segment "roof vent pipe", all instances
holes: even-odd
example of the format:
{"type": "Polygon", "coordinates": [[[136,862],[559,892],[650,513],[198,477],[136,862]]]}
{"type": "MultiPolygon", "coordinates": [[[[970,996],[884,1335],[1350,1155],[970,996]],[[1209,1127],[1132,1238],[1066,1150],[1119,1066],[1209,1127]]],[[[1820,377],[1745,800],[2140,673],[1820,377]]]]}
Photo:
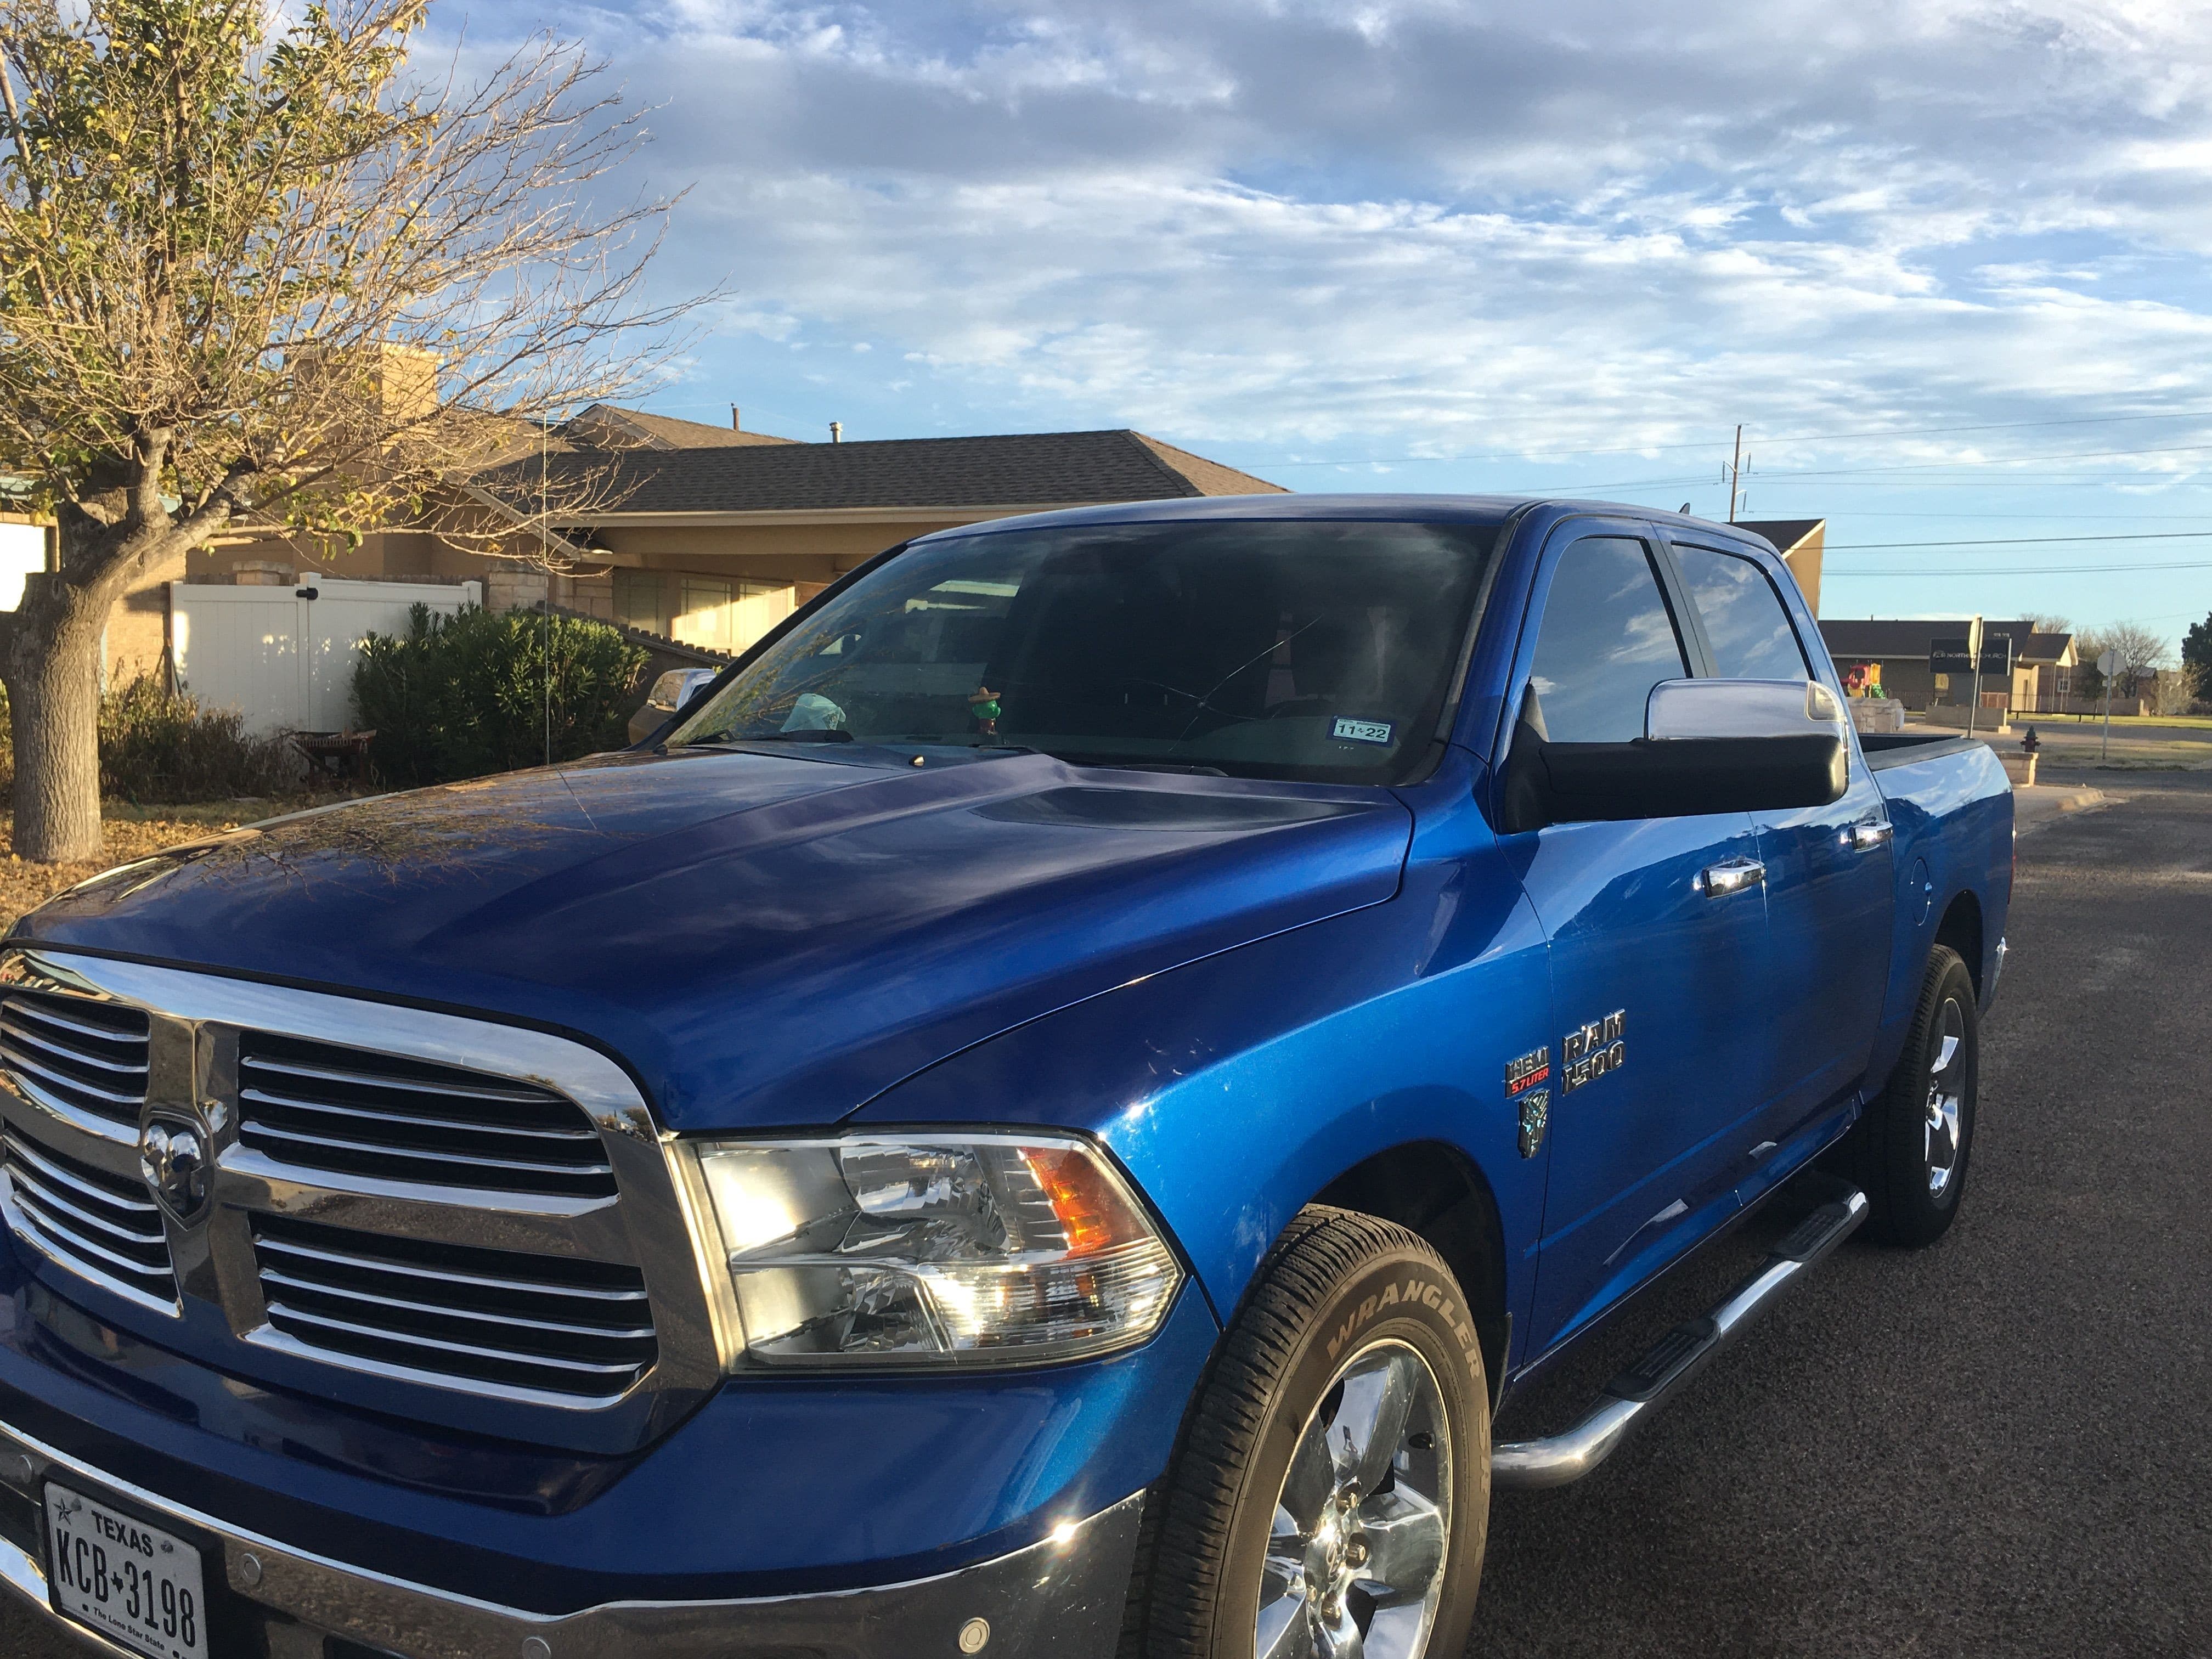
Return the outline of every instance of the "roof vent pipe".
{"type": "Polygon", "coordinates": [[[731,412],[731,427],[733,431],[742,430],[739,406],[734,403],[730,405],[731,412]]]}
{"type": "Polygon", "coordinates": [[[830,440],[832,443],[842,443],[842,422],[832,421],[830,424],[830,440]]]}

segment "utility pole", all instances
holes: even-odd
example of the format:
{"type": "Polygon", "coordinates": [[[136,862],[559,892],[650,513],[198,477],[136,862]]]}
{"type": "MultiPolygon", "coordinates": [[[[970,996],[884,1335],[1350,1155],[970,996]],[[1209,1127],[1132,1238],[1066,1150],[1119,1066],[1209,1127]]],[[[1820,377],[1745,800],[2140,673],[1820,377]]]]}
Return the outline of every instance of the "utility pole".
{"type": "Polygon", "coordinates": [[[1975,735],[1980,692],[1980,665],[1984,633],[1984,620],[1979,615],[1971,620],[1968,641],[1968,651],[1972,665],[1972,686],[1966,736],[1972,738],[1975,735]]]}
{"type": "Polygon", "coordinates": [[[2104,684],[2103,734],[2100,746],[2100,763],[2108,759],[2112,678],[2120,663],[2118,651],[2107,649],[2099,659],[2098,665],[2104,684]]]}
{"type": "Polygon", "coordinates": [[[1735,428],[1734,453],[1729,475],[1729,492],[1728,516],[1728,523],[1734,524],[1736,519],[1739,485],[1741,460],[1743,425],[1739,422],[1735,428]]]}
{"type": "Polygon", "coordinates": [[[544,761],[548,767],[552,763],[551,563],[550,547],[550,410],[541,418],[541,505],[539,531],[541,544],[541,566],[547,585],[543,607],[544,761]]]}

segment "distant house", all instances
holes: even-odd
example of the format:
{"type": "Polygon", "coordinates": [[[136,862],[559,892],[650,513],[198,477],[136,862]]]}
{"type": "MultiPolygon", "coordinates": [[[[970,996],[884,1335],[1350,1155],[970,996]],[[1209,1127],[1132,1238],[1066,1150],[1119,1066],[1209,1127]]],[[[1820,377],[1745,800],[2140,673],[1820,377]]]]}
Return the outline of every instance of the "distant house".
{"type": "Polygon", "coordinates": [[[1795,577],[1814,617],[1819,617],[1826,526],[1825,519],[1736,521],[1735,527],[1762,537],[1775,547],[1795,577]]]}
{"type": "MultiPolygon", "coordinates": [[[[1839,670],[1848,675],[1856,664],[1879,665],[1884,694],[1917,713],[1933,707],[1965,707],[1973,696],[1971,675],[1936,675],[1929,665],[1934,640],[1960,638],[1968,631],[1966,619],[1821,619],[1819,629],[1839,670]]],[[[2001,676],[1982,677],[1982,707],[2000,712],[2056,713],[2063,711],[2074,690],[2072,678],[2077,661],[2071,633],[2039,633],[2029,620],[1984,623],[1985,652],[2000,638],[2011,639],[2014,669],[2008,683],[2001,676]]]]}

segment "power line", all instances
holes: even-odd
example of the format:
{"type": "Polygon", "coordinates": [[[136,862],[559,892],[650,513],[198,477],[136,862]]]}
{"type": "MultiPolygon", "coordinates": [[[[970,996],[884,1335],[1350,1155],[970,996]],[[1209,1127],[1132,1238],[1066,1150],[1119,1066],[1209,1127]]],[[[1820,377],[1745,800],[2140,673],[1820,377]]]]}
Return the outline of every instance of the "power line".
{"type": "Polygon", "coordinates": [[[2100,510],[2069,513],[2053,509],[2033,513],[1951,512],[1922,508],[1905,509],[1853,508],[1850,514],[1855,520],[1870,517],[1899,517],[1915,520],[1965,519],[1983,521],[2017,519],[2053,523],[2081,520],[2106,524],[2118,522],[2162,522],[2180,521],[2207,523],[2212,515],[2203,512],[2173,514],[2125,514],[2100,510]]]}
{"type": "Polygon", "coordinates": [[[2191,562],[2052,566],[2021,566],[2008,568],[1983,567],[1873,568],[1849,568],[1829,573],[1838,577],[1967,576],[1986,579],[1992,577],[2024,577],[2078,574],[2108,574],[2149,571],[2212,570],[2212,562],[2191,562]]]}
{"type": "MultiPolygon", "coordinates": [[[[2212,480],[2194,472],[2186,477],[2143,471],[2119,473],[2109,472],[2026,477],[1905,479],[1890,478],[1823,477],[1808,487],[1823,490],[1866,489],[1905,492],[1928,489],[2040,489],[2120,487],[2166,490],[2212,489],[2212,480]]],[[[1593,491],[1717,487],[1714,475],[1705,473],[1668,477],[1564,485],[1543,493],[1550,495],[1572,495],[1593,491]]],[[[1771,491],[1801,483],[1803,475],[1769,475],[1765,488],[1771,491]]],[[[1753,474],[1747,482],[1753,489],[1760,487],[1760,475],[1753,474]]]]}
{"type": "Polygon", "coordinates": [[[2075,544],[2166,539],[2202,539],[2212,537],[2212,531],[2099,534],[2080,536],[2032,537],[1931,542],[1909,541],[1869,544],[1837,544],[1826,551],[2018,546],[2037,544],[2075,544]]]}
{"type": "MultiPolygon", "coordinates": [[[[1647,454],[1726,447],[1730,440],[1725,434],[1695,441],[1583,449],[1532,446],[1519,451],[1469,454],[1365,457],[1321,459],[1260,458],[1242,464],[1272,467],[1470,463],[1524,460],[1549,453],[1566,457],[1647,454]]],[[[2155,420],[2212,419],[2212,410],[2189,410],[2138,415],[2070,417],[2033,421],[1776,435],[1751,434],[1760,444],[1781,444],[1854,441],[1861,439],[1937,435],[2155,420]]]]}
{"type": "MultiPolygon", "coordinates": [[[[1846,484],[1873,474],[1937,473],[1976,467],[2018,467],[2045,461],[2082,459],[2115,459],[2212,451],[2212,444],[2159,448],[2092,452],[1840,468],[1753,471],[1750,483],[1771,485],[1796,481],[1820,480],[1826,485],[1846,484]]],[[[1568,487],[1582,489],[1669,487],[1703,481],[1694,474],[1671,477],[1631,481],[1614,481],[1568,487]]],[[[2159,481],[2159,474],[2138,471],[2087,475],[2076,482],[2113,477],[2127,482],[2159,481]]],[[[1964,481],[1978,487],[2002,480],[1950,480],[1931,478],[1900,482],[1903,488],[1964,481]]],[[[1732,469],[1724,464],[1722,471],[1724,483],[1732,469]]],[[[2040,478],[2014,482],[2042,483],[2040,478]]]]}

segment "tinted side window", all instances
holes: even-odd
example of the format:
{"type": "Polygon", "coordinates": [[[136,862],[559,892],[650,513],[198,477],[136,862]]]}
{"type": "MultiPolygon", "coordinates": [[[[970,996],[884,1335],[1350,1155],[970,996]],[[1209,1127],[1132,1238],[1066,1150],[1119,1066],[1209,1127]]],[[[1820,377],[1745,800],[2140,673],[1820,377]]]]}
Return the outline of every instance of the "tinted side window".
{"type": "Polygon", "coordinates": [[[1702,620],[1719,676],[1730,678],[1802,679],[1809,677],[1808,665],[1783,603],[1765,572],[1753,560],[1700,548],[1676,546],[1677,562],[1702,620]]]}
{"type": "Polygon", "coordinates": [[[1640,541],[1622,538],[1588,538],[1572,544],[1561,556],[1547,598],[1531,678],[1546,738],[1554,742],[1627,742],[1644,736],[1646,701],[1654,684],[1687,676],[1686,659],[1647,551],[1640,541]]]}

